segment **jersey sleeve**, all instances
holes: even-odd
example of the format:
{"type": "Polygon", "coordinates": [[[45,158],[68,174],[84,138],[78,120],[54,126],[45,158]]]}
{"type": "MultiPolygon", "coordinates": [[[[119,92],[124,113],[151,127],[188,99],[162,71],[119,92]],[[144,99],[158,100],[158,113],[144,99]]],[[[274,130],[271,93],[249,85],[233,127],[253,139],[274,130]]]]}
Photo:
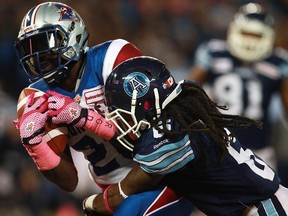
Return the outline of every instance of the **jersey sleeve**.
{"type": "Polygon", "coordinates": [[[220,55],[226,57],[226,58],[229,57],[228,51],[227,48],[227,44],[225,41],[217,39],[212,39],[210,40],[199,45],[199,46],[196,50],[194,58],[194,64],[202,68],[206,71],[207,71],[211,69],[213,64],[215,64],[214,61],[215,55],[218,56],[220,55]]]}
{"type": "Polygon", "coordinates": [[[108,48],[104,59],[103,66],[103,76],[104,82],[105,84],[106,80],[111,72],[117,65],[126,60],[133,57],[141,56],[142,54],[141,50],[138,48],[133,44],[125,40],[121,39],[117,39],[112,41],[108,48]]]}
{"type": "Polygon", "coordinates": [[[208,45],[207,43],[203,43],[199,45],[199,46],[196,50],[194,60],[194,64],[204,69],[205,71],[209,69],[210,65],[211,57],[208,49],[208,45]]]}
{"type": "MultiPolygon", "coordinates": [[[[150,173],[165,175],[178,170],[184,167],[188,162],[192,161],[195,157],[194,153],[191,147],[191,142],[188,135],[187,135],[180,139],[175,140],[171,140],[163,137],[161,139],[152,137],[148,139],[146,134],[146,138],[141,140],[142,146],[138,149],[142,149],[134,155],[134,161],[136,161],[145,172],[150,173]]],[[[155,129],[151,129],[154,130],[154,134],[155,136],[155,129]]],[[[151,131],[150,135],[153,134],[151,131]]]]}

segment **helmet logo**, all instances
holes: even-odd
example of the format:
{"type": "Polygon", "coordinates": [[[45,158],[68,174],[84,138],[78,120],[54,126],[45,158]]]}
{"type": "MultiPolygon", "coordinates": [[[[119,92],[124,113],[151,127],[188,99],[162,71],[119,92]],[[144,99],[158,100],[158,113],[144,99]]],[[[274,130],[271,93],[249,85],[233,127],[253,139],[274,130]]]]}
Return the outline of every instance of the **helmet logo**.
{"type": "Polygon", "coordinates": [[[55,7],[57,12],[61,14],[60,15],[59,21],[66,20],[72,20],[76,22],[80,22],[80,18],[77,15],[72,9],[72,8],[69,7],[62,4],[55,4],[54,7],[55,7]]]}
{"type": "Polygon", "coordinates": [[[150,81],[148,77],[144,74],[139,72],[135,72],[128,75],[125,79],[123,85],[124,91],[125,89],[126,94],[132,97],[133,91],[136,90],[137,92],[137,98],[139,98],[143,96],[148,92],[150,85],[150,81]]]}

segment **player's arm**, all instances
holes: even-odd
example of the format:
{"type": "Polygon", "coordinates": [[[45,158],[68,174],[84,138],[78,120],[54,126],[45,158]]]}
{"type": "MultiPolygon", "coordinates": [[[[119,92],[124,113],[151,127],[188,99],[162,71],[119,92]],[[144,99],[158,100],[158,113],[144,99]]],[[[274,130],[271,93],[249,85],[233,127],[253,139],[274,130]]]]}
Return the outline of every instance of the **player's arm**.
{"type": "MultiPolygon", "coordinates": [[[[61,125],[65,125],[83,128],[87,130],[108,141],[112,139],[116,132],[116,127],[112,123],[108,121],[100,114],[96,112],[82,107],[71,98],[51,91],[47,91],[49,97],[47,100],[47,115],[51,120],[54,124],[61,125]]],[[[77,185],[78,181],[77,172],[75,168],[71,158],[70,151],[66,151],[66,154],[62,155],[61,158],[60,163],[52,169],[49,169],[43,173],[47,178],[55,183],[63,189],[68,190],[74,190],[77,185]]]]}
{"type": "MultiPolygon", "coordinates": [[[[136,165],[119,184],[121,184],[120,187],[121,185],[122,192],[128,196],[129,195],[138,193],[149,190],[150,189],[159,183],[163,177],[163,175],[160,175],[148,173],[144,171],[140,168],[141,167],[136,165]]],[[[114,185],[114,190],[111,190],[111,192],[107,194],[112,196],[108,196],[110,201],[111,198],[111,203],[114,208],[119,205],[116,198],[120,196],[122,197],[120,194],[119,187],[118,185],[114,185]],[[113,203],[113,199],[114,195],[116,197],[115,199],[115,203],[113,203]]]]}
{"type": "Polygon", "coordinates": [[[82,128],[86,130],[91,132],[109,142],[116,134],[117,129],[115,125],[110,121],[106,120],[102,115],[95,111],[90,110],[86,108],[81,107],[79,104],[69,97],[57,93],[52,91],[47,91],[49,95],[48,103],[47,107],[48,109],[47,114],[51,119],[54,124],[62,125],[61,124],[82,128]]]}
{"type": "Polygon", "coordinates": [[[123,39],[115,39],[117,40],[113,40],[109,46],[109,47],[106,54],[105,53],[105,58],[103,62],[103,66],[102,75],[104,83],[105,83],[107,78],[113,69],[121,63],[131,58],[135,57],[142,56],[142,53],[140,49],[130,42],[127,41],[123,39]]]}
{"type": "Polygon", "coordinates": [[[144,171],[138,166],[136,165],[120,183],[111,185],[102,193],[88,197],[83,203],[83,207],[86,212],[93,211],[100,213],[106,214],[108,213],[112,214],[113,212],[121,203],[127,196],[149,190],[159,183],[163,177],[162,175],[149,174],[144,171]]]}
{"type": "Polygon", "coordinates": [[[207,73],[207,71],[210,65],[210,54],[208,50],[208,44],[204,43],[203,43],[196,50],[193,64],[190,68],[188,72],[188,78],[189,80],[193,80],[200,83],[204,83],[206,79],[207,73]]]}
{"type": "MultiPolygon", "coordinates": [[[[111,214],[115,208],[116,209],[123,200],[127,196],[149,190],[159,183],[165,175],[174,172],[184,167],[191,161],[195,159],[194,151],[191,148],[189,136],[185,135],[178,140],[173,142],[173,144],[166,142],[167,147],[152,150],[148,153],[142,154],[139,152],[135,154],[133,160],[138,162],[140,164],[134,167],[122,181],[116,185],[112,185],[105,190],[103,194],[88,197],[84,202],[84,210],[89,211],[96,211],[100,213],[110,212],[111,214]]],[[[150,135],[154,137],[153,128],[146,134],[147,139],[143,139],[142,142],[148,145],[151,138],[150,135]]],[[[158,143],[165,139],[165,136],[156,138],[158,143]]]]}
{"type": "Polygon", "coordinates": [[[20,135],[21,141],[26,150],[33,160],[39,171],[42,172],[45,177],[57,185],[64,190],[69,191],[73,191],[78,183],[77,171],[74,167],[70,153],[67,151],[61,155],[56,154],[50,147],[43,137],[45,133],[45,124],[48,118],[48,114],[47,110],[48,106],[48,94],[43,94],[35,103],[35,92],[27,96],[27,100],[24,106],[24,110],[19,121],[18,119],[14,122],[19,131],[20,135]]]}
{"type": "Polygon", "coordinates": [[[63,190],[68,191],[66,192],[71,192],[75,190],[78,184],[78,176],[76,167],[74,165],[69,147],[68,144],[64,152],[62,153],[60,157],[60,161],[58,165],[55,167],[49,170],[40,170],[41,172],[47,179],[55,184],[63,190]]]}
{"type": "MultiPolygon", "coordinates": [[[[119,51],[118,55],[117,55],[113,65],[112,69],[114,68],[121,63],[130,58],[137,57],[137,56],[141,56],[142,54],[141,50],[137,47],[134,44],[122,39],[118,39],[112,42],[116,45],[112,44],[117,47],[117,46],[121,46],[121,48],[119,51]]],[[[111,55],[109,54],[111,53],[107,53],[107,56],[111,55]]]]}

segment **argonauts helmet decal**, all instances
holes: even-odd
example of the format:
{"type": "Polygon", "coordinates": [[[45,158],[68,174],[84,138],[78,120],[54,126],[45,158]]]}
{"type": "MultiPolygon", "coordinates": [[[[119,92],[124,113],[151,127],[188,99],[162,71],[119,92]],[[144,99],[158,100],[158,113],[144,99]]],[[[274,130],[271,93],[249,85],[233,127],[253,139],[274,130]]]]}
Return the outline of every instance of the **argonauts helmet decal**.
{"type": "Polygon", "coordinates": [[[164,63],[152,57],[144,56],[131,58],[118,65],[110,74],[107,79],[105,85],[105,97],[109,112],[106,116],[108,119],[114,122],[118,129],[118,141],[127,149],[131,151],[133,150],[133,145],[126,136],[132,135],[138,137],[140,136],[142,131],[150,127],[150,121],[160,117],[163,109],[175,98],[182,92],[181,83],[176,83],[170,72],[166,67],[164,63]]]}
{"type": "Polygon", "coordinates": [[[125,89],[126,94],[132,97],[134,89],[135,90],[137,91],[137,98],[139,98],[143,96],[149,91],[150,83],[149,79],[145,74],[138,72],[134,72],[136,73],[129,74],[125,79],[123,85],[124,91],[125,89]]]}

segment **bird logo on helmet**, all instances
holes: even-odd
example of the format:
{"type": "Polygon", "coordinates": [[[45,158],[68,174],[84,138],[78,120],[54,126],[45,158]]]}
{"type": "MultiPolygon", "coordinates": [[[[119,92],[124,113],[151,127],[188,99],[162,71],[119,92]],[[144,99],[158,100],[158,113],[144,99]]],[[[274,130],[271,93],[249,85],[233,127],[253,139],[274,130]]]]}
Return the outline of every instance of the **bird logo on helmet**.
{"type": "Polygon", "coordinates": [[[60,83],[66,76],[68,72],[68,68],[72,66],[81,58],[88,48],[88,39],[89,35],[85,23],[77,12],[67,5],[56,2],[46,2],[38,5],[29,10],[27,14],[23,18],[15,46],[20,63],[22,67],[29,76],[31,83],[43,77],[47,83],[60,83]]]}
{"type": "Polygon", "coordinates": [[[55,6],[56,10],[60,15],[59,21],[66,20],[73,20],[75,22],[80,22],[81,19],[79,17],[76,13],[75,14],[71,7],[61,4],[56,3],[55,5],[54,3],[54,8],[55,6]]]}

